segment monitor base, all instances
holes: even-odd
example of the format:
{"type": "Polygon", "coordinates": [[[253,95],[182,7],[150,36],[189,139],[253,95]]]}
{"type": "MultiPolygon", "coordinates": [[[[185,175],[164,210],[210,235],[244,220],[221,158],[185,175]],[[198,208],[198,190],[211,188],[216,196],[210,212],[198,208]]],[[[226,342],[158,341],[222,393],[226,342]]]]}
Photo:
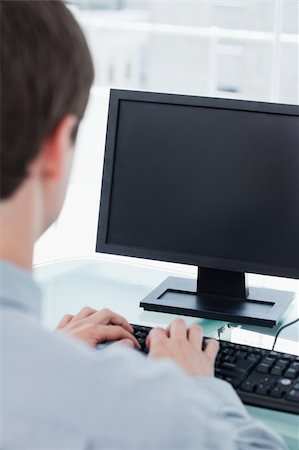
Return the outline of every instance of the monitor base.
{"type": "Polygon", "coordinates": [[[169,277],[163,282],[144,299],[140,302],[140,306],[146,310],[160,312],[210,319],[269,327],[275,326],[282,315],[294,299],[296,293],[257,287],[249,287],[247,298],[238,298],[230,296],[225,296],[200,293],[197,292],[197,280],[185,278],[169,277]]]}

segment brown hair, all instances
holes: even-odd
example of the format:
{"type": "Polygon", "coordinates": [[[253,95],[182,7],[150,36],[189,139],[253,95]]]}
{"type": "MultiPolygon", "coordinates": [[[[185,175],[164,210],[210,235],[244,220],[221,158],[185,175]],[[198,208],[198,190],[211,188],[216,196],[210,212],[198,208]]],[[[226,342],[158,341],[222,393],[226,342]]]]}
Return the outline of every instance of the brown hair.
{"type": "Polygon", "coordinates": [[[0,198],[6,198],[12,195],[26,177],[28,165],[37,155],[43,140],[53,131],[58,123],[66,114],[73,113],[81,119],[85,110],[93,77],[93,67],[90,54],[82,31],[70,12],[60,0],[35,1],[23,0],[19,1],[3,0],[0,2],[1,10],[1,121],[0,198]]]}

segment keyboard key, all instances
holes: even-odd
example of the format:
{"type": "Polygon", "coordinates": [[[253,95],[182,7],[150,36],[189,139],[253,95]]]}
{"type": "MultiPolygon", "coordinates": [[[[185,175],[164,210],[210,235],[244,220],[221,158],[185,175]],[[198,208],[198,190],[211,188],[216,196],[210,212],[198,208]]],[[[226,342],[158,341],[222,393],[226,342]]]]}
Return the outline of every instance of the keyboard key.
{"type": "Polygon", "coordinates": [[[264,357],[262,361],[262,363],[268,364],[270,365],[275,364],[273,363],[277,360],[276,359],[275,357],[264,357]]]}
{"type": "Polygon", "coordinates": [[[293,381],[287,378],[283,378],[279,380],[278,383],[284,386],[289,386],[292,382],[293,381]]]}
{"type": "Polygon", "coordinates": [[[246,392],[252,392],[254,391],[256,387],[256,383],[252,381],[246,380],[248,381],[243,382],[242,386],[241,384],[240,390],[242,390],[246,392]]]}
{"type": "Polygon", "coordinates": [[[292,389],[288,394],[286,397],[286,401],[287,400],[294,402],[299,403],[299,391],[297,390],[292,389]]]}
{"type": "Polygon", "coordinates": [[[269,395],[272,397],[277,398],[281,398],[285,395],[285,391],[282,389],[278,387],[274,387],[270,392],[269,395]]]}
{"type": "Polygon", "coordinates": [[[227,377],[223,377],[223,379],[224,379],[232,385],[235,389],[238,388],[241,382],[237,378],[227,377]]]}
{"type": "Polygon", "coordinates": [[[275,351],[270,351],[269,354],[269,356],[276,357],[276,358],[281,356],[282,355],[275,351]]]}
{"type": "Polygon", "coordinates": [[[261,383],[261,384],[258,385],[255,392],[258,394],[263,395],[268,395],[269,391],[269,386],[261,383]]]}
{"type": "Polygon", "coordinates": [[[297,371],[294,369],[290,367],[289,370],[288,368],[284,375],[289,378],[292,378],[293,379],[297,377],[298,371],[297,371]]]}
{"type": "Polygon", "coordinates": [[[282,357],[287,358],[285,359],[289,361],[292,360],[297,360],[297,359],[295,355],[287,354],[283,354],[282,357]]]}
{"type": "Polygon", "coordinates": [[[289,361],[285,359],[279,359],[277,360],[275,365],[277,365],[285,368],[289,365],[289,361]]]}
{"type": "Polygon", "coordinates": [[[275,365],[271,370],[271,372],[270,373],[274,375],[282,376],[284,372],[285,369],[280,366],[275,365]]]}
{"type": "Polygon", "coordinates": [[[247,352],[248,351],[248,347],[244,345],[242,345],[241,344],[240,349],[243,350],[247,352]]]}
{"type": "Polygon", "coordinates": [[[264,376],[264,377],[260,379],[260,383],[264,383],[269,385],[270,387],[274,385],[276,382],[277,381],[276,377],[274,377],[270,375],[268,376],[264,376]]]}
{"type": "Polygon", "coordinates": [[[262,357],[258,354],[254,353],[250,353],[247,358],[249,360],[255,362],[259,362],[261,358],[262,357]]]}
{"type": "Polygon", "coordinates": [[[236,375],[240,374],[241,375],[247,374],[255,364],[254,363],[254,362],[242,359],[237,361],[239,362],[237,363],[235,363],[223,362],[220,367],[226,370],[232,370],[236,372],[236,375]]]}
{"type": "Polygon", "coordinates": [[[229,355],[229,356],[233,354],[234,352],[234,350],[230,348],[225,348],[222,353],[225,355],[229,355]]]}
{"type": "Polygon", "coordinates": [[[239,344],[234,344],[234,348],[235,350],[239,350],[241,347],[241,345],[239,344]]]}
{"type": "Polygon", "coordinates": [[[229,356],[229,359],[228,357],[227,362],[234,363],[236,363],[238,360],[238,358],[234,356],[229,356]]]}
{"type": "Polygon", "coordinates": [[[286,370],[288,368],[290,361],[286,361],[285,359],[277,359],[276,363],[274,365],[279,367],[283,370],[286,370]]]}
{"type": "Polygon", "coordinates": [[[228,369],[234,371],[236,368],[236,364],[228,361],[225,361],[221,363],[220,368],[224,369],[228,369]]]}
{"type": "Polygon", "coordinates": [[[289,368],[290,369],[294,369],[296,373],[296,378],[299,374],[299,363],[297,362],[292,362],[289,368]]]}
{"type": "Polygon", "coordinates": [[[260,363],[256,368],[257,371],[263,373],[269,373],[270,367],[272,367],[268,364],[264,363],[260,363]]]}
{"type": "Polygon", "coordinates": [[[268,350],[264,350],[263,348],[257,348],[251,347],[250,350],[251,353],[255,353],[262,356],[266,355],[266,354],[268,350]]]}
{"type": "Polygon", "coordinates": [[[261,356],[262,354],[262,356],[267,354],[267,350],[259,348],[253,348],[252,351],[256,352],[254,353],[259,353],[261,356]]]}

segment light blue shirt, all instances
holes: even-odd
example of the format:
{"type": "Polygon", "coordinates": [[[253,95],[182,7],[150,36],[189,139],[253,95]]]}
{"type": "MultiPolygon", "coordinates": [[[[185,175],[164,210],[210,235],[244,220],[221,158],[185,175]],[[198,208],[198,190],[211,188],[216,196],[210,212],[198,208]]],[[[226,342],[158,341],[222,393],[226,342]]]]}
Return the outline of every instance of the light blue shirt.
{"type": "Polygon", "coordinates": [[[137,450],[176,450],[200,449],[217,450],[286,449],[282,439],[266,427],[252,419],[229,384],[221,380],[208,377],[189,377],[171,360],[152,360],[130,348],[115,345],[99,351],[61,333],[51,333],[42,328],[38,321],[41,304],[41,292],[29,274],[13,265],[2,262],[0,266],[0,330],[1,334],[0,359],[0,384],[1,388],[0,407],[0,449],[5,450],[116,450],[120,449],[137,450]]]}

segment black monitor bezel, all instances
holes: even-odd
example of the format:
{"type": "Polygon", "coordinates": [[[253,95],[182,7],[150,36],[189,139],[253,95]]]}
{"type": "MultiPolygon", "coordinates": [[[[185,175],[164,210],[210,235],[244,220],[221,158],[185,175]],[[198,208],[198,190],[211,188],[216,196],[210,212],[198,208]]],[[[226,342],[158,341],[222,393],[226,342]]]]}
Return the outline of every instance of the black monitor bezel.
{"type": "Polygon", "coordinates": [[[113,244],[107,242],[109,219],[109,213],[113,176],[115,149],[118,122],[119,104],[121,100],[173,104],[177,104],[189,106],[197,106],[213,108],[229,109],[288,115],[299,116],[299,105],[280,104],[219,98],[203,97],[175,94],[169,94],[138,91],[111,89],[110,94],[105,151],[103,167],[101,194],[96,245],[96,252],[147,259],[179,263],[214,269],[251,273],[299,279],[299,270],[295,268],[273,266],[265,264],[211,257],[203,255],[184,254],[136,247],[113,244]]]}

